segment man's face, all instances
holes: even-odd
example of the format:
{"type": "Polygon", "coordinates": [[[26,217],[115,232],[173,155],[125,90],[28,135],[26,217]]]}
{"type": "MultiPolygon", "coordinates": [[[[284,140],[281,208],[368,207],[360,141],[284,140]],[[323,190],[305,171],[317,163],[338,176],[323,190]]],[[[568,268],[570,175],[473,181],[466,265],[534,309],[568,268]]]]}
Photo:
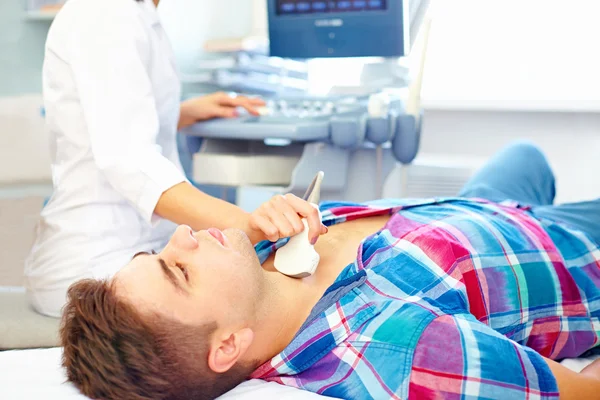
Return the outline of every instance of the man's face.
{"type": "Polygon", "coordinates": [[[115,276],[117,295],[123,296],[143,313],[148,312],[155,312],[188,324],[197,325],[213,321],[220,325],[243,325],[255,317],[257,306],[263,292],[264,274],[253,247],[248,238],[241,230],[226,230],[222,232],[212,228],[206,231],[194,232],[187,226],[179,226],[164,250],[155,255],[138,255],[115,276]]]}

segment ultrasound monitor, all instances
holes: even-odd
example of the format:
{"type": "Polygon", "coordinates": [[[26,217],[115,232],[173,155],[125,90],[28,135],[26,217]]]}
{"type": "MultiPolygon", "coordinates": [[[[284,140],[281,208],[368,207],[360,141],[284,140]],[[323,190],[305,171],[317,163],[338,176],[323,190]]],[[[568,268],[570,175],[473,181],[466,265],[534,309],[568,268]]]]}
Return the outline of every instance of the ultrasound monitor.
{"type": "Polygon", "coordinates": [[[420,22],[418,17],[428,0],[268,0],[268,9],[270,56],[300,59],[342,57],[402,57],[408,54],[416,31],[414,24],[420,22]]]}

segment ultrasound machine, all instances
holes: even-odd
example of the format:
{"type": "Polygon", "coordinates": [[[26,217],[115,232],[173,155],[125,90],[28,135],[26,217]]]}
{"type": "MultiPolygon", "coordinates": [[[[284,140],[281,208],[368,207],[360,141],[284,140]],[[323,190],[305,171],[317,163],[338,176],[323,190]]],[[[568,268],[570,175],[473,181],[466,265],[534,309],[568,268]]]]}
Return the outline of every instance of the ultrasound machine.
{"type": "Polygon", "coordinates": [[[243,73],[231,66],[212,75],[213,88],[244,93],[260,93],[267,103],[258,117],[243,114],[238,118],[199,123],[183,130],[192,163],[191,176],[196,183],[238,188],[238,204],[245,191],[263,191],[268,194],[292,192],[299,195],[304,192],[318,171],[324,171],[326,178],[322,183],[321,200],[367,201],[381,197],[386,180],[397,166],[410,164],[418,153],[421,131],[420,93],[430,22],[427,13],[429,0],[268,0],[267,6],[269,31],[268,54],[245,54],[244,63],[237,58],[237,68],[244,67],[243,73]],[[259,73],[248,74],[248,68],[264,69],[273,64],[268,60],[287,60],[298,68],[286,71],[286,77],[293,76],[296,82],[302,82],[307,72],[302,70],[303,61],[314,59],[349,58],[374,57],[380,62],[365,66],[362,74],[363,90],[334,92],[316,95],[298,85],[292,89],[267,85],[259,73]],[[398,61],[413,57],[412,78],[384,80],[384,86],[369,84],[369,80],[381,82],[382,75],[394,76],[400,69],[398,61]]]}

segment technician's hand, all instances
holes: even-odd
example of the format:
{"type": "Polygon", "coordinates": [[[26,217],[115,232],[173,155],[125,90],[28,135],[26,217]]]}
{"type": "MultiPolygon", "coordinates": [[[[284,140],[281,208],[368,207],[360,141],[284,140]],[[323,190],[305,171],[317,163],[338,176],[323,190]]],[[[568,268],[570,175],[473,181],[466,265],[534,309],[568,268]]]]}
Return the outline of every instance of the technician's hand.
{"type": "Polygon", "coordinates": [[[249,226],[252,240],[252,233],[257,234],[261,240],[265,239],[274,242],[279,239],[293,236],[303,231],[304,227],[301,219],[306,217],[309,228],[309,237],[312,244],[315,244],[320,235],[327,233],[328,229],[321,222],[318,211],[309,203],[291,194],[279,195],[274,197],[262,205],[250,215],[249,226]]]}
{"type": "Polygon", "coordinates": [[[198,122],[216,118],[232,118],[237,117],[236,107],[242,107],[248,111],[251,115],[259,115],[257,108],[265,105],[265,102],[261,99],[242,96],[233,97],[223,92],[219,92],[188,100],[181,103],[181,107],[179,129],[198,122]]]}

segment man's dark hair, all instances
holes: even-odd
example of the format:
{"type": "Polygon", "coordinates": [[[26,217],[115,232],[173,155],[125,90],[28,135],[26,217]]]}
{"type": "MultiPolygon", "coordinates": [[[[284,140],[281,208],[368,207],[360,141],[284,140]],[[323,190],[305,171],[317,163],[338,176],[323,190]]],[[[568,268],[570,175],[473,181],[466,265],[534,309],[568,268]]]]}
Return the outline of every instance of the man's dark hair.
{"type": "Polygon", "coordinates": [[[200,326],[189,326],[163,316],[155,315],[147,316],[139,312],[130,304],[117,296],[112,283],[105,280],[83,280],[70,287],[60,331],[61,343],[64,348],[62,364],[66,369],[68,379],[85,395],[93,399],[113,400],[163,400],[214,399],[247,379],[256,366],[245,366],[237,364],[228,372],[221,374],[214,373],[208,366],[208,342],[216,327],[216,322],[200,326]]]}

